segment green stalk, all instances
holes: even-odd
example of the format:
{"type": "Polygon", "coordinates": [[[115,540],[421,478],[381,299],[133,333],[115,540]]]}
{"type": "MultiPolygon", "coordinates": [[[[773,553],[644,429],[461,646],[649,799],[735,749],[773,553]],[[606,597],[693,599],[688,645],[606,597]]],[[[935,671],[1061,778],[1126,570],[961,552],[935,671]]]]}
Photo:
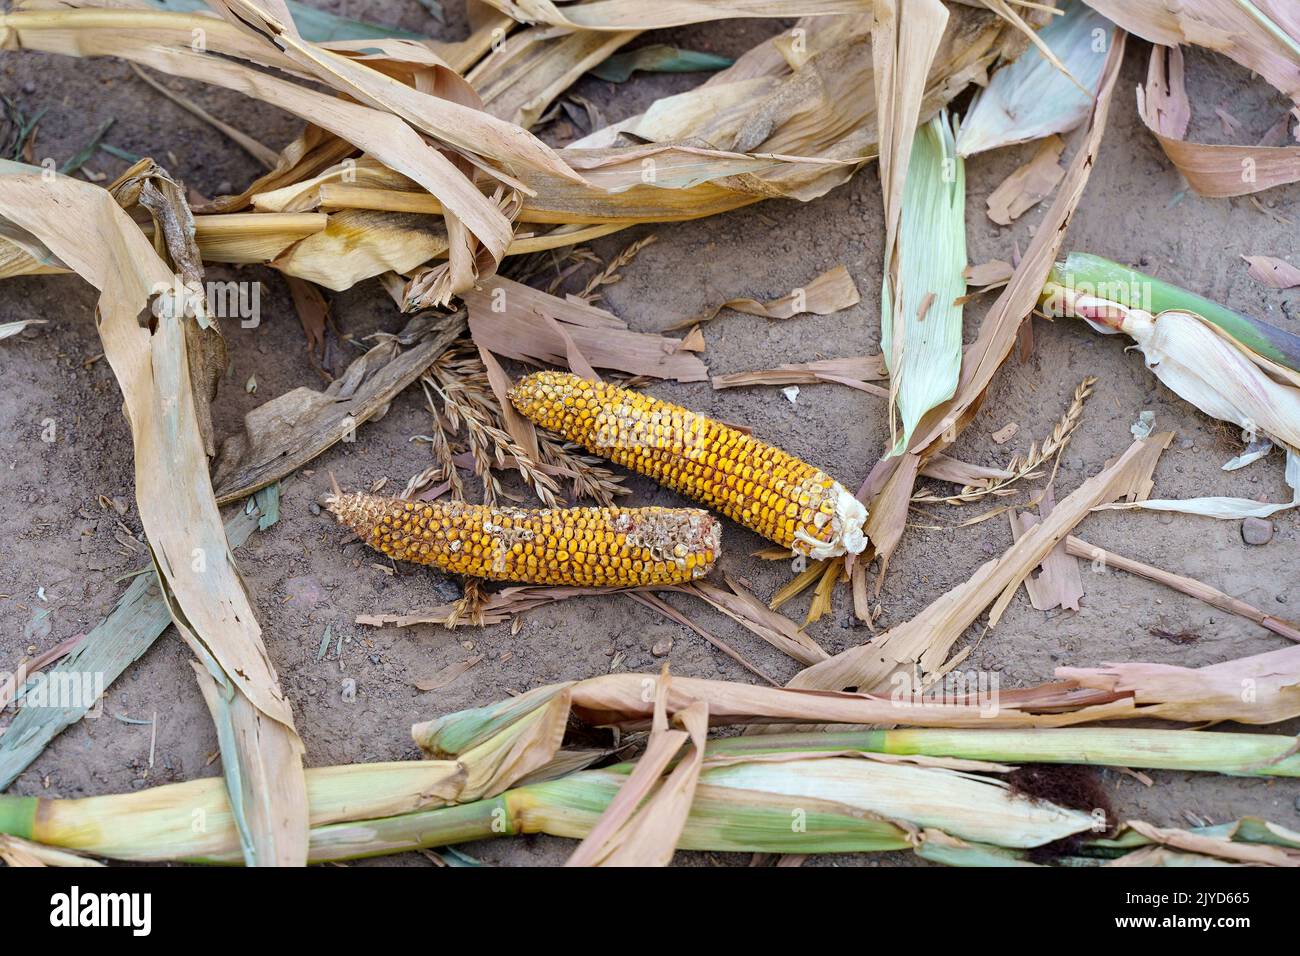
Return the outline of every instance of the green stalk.
{"type": "Polygon", "coordinates": [[[1211,772],[1235,776],[1300,777],[1300,754],[1295,753],[1297,738],[1282,735],[1123,728],[1000,729],[956,729],[911,728],[905,729],[813,734],[755,735],[711,741],[709,751],[711,756],[810,751],[859,751],[889,754],[963,758],[1008,763],[1051,763],[1211,772]]]}
{"type": "Polygon", "coordinates": [[[21,797],[0,795],[0,833],[8,834],[26,839],[32,839],[36,824],[36,816],[40,799],[33,797],[21,797]]]}
{"type": "Polygon", "coordinates": [[[1139,308],[1154,314],[1169,310],[1181,310],[1197,314],[1261,356],[1295,371],[1300,371],[1300,337],[1263,321],[1241,314],[1202,296],[1095,255],[1073,252],[1061,263],[1056,264],[1049,275],[1048,282],[1089,293],[1134,308],[1139,308]]]}

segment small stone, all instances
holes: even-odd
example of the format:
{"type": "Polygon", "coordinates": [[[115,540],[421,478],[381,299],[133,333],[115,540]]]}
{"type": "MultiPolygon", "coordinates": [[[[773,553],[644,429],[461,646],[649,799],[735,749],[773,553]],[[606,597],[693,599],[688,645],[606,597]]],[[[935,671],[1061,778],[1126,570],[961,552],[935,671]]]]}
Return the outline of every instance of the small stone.
{"type": "Polygon", "coordinates": [[[1248,517],[1242,520],[1241,533],[1246,544],[1256,546],[1265,545],[1271,540],[1274,530],[1272,522],[1265,519],[1254,517],[1248,517]]]}
{"type": "Polygon", "coordinates": [[[230,181],[221,181],[216,188],[216,193],[219,195],[228,195],[233,193],[233,187],[230,181]]]}
{"type": "Polygon", "coordinates": [[[1194,441],[1189,438],[1180,439],[1179,447],[1184,450],[1191,450],[1194,446],[1194,441]]]}
{"type": "Polygon", "coordinates": [[[667,656],[672,649],[673,643],[672,638],[665,638],[655,643],[652,647],[651,652],[654,657],[661,658],[667,656]]]}
{"type": "Polygon", "coordinates": [[[312,514],[318,516],[321,514],[321,508],[319,504],[314,502],[309,505],[309,509],[312,514]]]}
{"type": "Polygon", "coordinates": [[[1160,524],[1167,525],[1172,524],[1174,520],[1174,516],[1170,513],[1166,512],[1162,512],[1159,516],[1158,520],[1160,524]]]}
{"type": "Polygon", "coordinates": [[[36,92],[37,88],[36,84],[32,81],[28,80],[23,85],[23,91],[27,94],[32,94],[36,92]]]}
{"type": "Polygon", "coordinates": [[[1278,594],[1275,599],[1278,603],[1285,604],[1287,603],[1287,596],[1283,594],[1278,594]]]}
{"type": "Polygon", "coordinates": [[[341,700],[346,703],[351,703],[355,702],[357,690],[356,681],[352,678],[346,678],[341,683],[341,700]]]}

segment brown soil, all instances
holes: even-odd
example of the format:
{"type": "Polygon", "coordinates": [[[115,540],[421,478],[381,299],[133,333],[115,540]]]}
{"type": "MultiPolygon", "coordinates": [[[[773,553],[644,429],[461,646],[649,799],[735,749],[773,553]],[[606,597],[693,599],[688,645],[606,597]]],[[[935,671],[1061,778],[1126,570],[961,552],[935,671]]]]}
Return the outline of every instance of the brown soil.
{"type": "MultiPolygon", "coordinates": [[[[393,490],[430,463],[428,447],[409,439],[428,430],[422,397],[408,389],[385,416],[284,484],[281,522],[238,552],[262,618],[268,648],[294,707],[310,765],[416,758],[411,723],[557,680],[660,667],[651,647],[669,637],[675,674],[745,680],[751,676],[687,630],[617,596],[577,600],[528,614],[521,629],[373,629],[353,623],[358,614],[408,611],[456,598],[459,584],[428,569],[404,566],[391,576],[312,503],[328,488],[328,471],[346,488],[363,488],[386,476],[393,490]],[[425,694],[412,681],[478,653],[485,659],[449,686],[425,694]],[[329,625],[344,641],[341,659],[316,659],[322,634],[329,625]],[[356,701],[343,701],[340,686],[356,681],[356,701]]],[[[129,434],[114,379],[102,359],[92,320],[94,290],[75,277],[17,279],[0,284],[0,321],[39,317],[49,322],[0,344],[7,399],[0,403],[0,453],[9,518],[0,626],[0,670],[96,624],[127,586],[119,578],[147,562],[116,539],[117,515],[100,507],[99,495],[130,504],[122,523],[138,538],[129,434]],[[47,418],[58,423],[56,443],[40,440],[47,418]]],[[[838,263],[846,264],[863,294],[861,305],[832,316],[773,321],[728,312],[705,328],[705,359],[715,374],[878,350],[882,226],[875,164],[841,188],[812,203],[772,202],[697,222],[633,229],[594,244],[603,259],[649,231],[658,235],[608,291],[605,304],[639,330],[661,330],[723,299],[779,296],[838,263]]],[[[1300,291],[1267,291],[1248,278],[1240,254],[1294,255],[1300,187],[1279,188],[1250,199],[1205,200],[1187,191],[1135,114],[1132,91],[1145,75],[1146,45],[1131,44],[1099,160],[1066,244],[1131,264],[1294,331],[1300,331],[1300,291]]],[[[953,450],[962,459],[995,466],[1047,434],[1083,376],[1098,376],[1097,389],[1060,467],[1058,499],[1131,443],[1129,426],[1145,408],[1177,436],[1157,469],[1157,495],[1230,494],[1284,500],[1280,455],[1231,475],[1218,467],[1238,449],[1224,430],[1157,383],[1122,342],[1073,323],[1034,321],[1034,355],[1001,369],[978,417],[953,450]],[[989,435],[1012,421],[1020,428],[1008,445],[995,445],[989,435]]],[[[1004,688],[1044,681],[1057,665],[1136,660],[1201,665],[1278,648],[1281,640],[1248,622],[1122,573],[1085,570],[1086,597],[1079,613],[1038,613],[1020,593],[996,630],[984,635],[967,665],[999,671],[1004,688]],[[1150,630],[1197,634],[1195,642],[1173,644],[1150,630]]],[[[218,773],[216,740],[181,642],[171,630],[106,693],[106,716],[68,729],[11,787],[13,793],[78,796],[120,791],[218,773]],[[148,718],[158,712],[155,763],[148,767],[150,729],[108,715],[148,718]]],[[[35,155],[70,158],[105,118],[116,117],[108,143],[155,159],[204,195],[249,182],[258,166],[216,132],[143,86],[122,63],[8,52],[0,61],[0,89],[30,114],[46,106],[35,155]]],[[[1243,545],[1238,522],[1105,511],[1085,519],[1078,533],[1096,544],[1200,578],[1278,615],[1300,615],[1300,530],[1293,512],[1277,515],[1275,538],[1263,548],[1243,545]]],[[[794,407],[777,389],[712,390],[708,385],[657,384],[653,393],[738,423],[858,486],[886,442],[881,400],[837,385],[804,386],[794,407]]],[[[225,327],[233,360],[215,409],[221,434],[234,432],[250,407],[298,385],[319,387],[286,286],[271,269],[212,267],[210,279],[259,277],[267,285],[260,328],[225,327]]],[[[1012,542],[1005,516],[955,530],[988,504],[918,510],[884,586],[882,626],[903,622],[1012,542]]],[[[1151,788],[1117,771],[1099,776],[1119,815],[1171,826],[1257,814],[1291,827],[1300,823],[1296,784],[1153,771],[1151,788]]],[[[1235,64],[1192,51],[1189,56],[1195,137],[1222,137],[1214,107],[1222,106],[1243,123],[1242,141],[1262,135],[1285,110],[1281,99],[1235,64]]],[[[982,215],[984,197],[1034,149],[1030,146],[980,155],[968,163],[970,261],[1010,257],[1025,246],[1043,210],[1033,209],[1011,228],[997,227],[982,215]]],[[[220,116],[277,148],[297,132],[293,119],[271,107],[197,84],[168,81],[220,116]]],[[[619,88],[586,78],[575,87],[613,121],[701,78],[640,76],[619,88]]],[[[403,322],[376,281],[330,297],[340,330],[358,338],[403,322]]],[[[464,25],[457,11],[440,28],[414,0],[334,0],[335,12],[455,38],[464,25]]],[[[787,566],[748,557],[765,542],[727,522],[723,565],[767,597],[788,578],[787,566]]],[[[643,37],[736,55],[778,27],[742,21],[643,37]]],[[[701,604],[669,600],[783,680],[798,666],[701,604]]],[[[465,848],[486,862],[558,863],[571,845],[556,838],[529,838],[465,848]]],[[[809,632],[835,652],[868,639],[841,591],[833,611],[809,632]]],[[[636,504],[684,504],[643,478],[629,479],[636,504]]],[[[910,855],[822,858],[813,862],[911,865],[910,855]]],[[[681,853],[681,863],[744,863],[737,857],[681,853]]],[[[125,165],[101,152],[88,165],[112,177],[125,165]]],[[[989,302],[978,299],[968,310],[968,338],[989,302]]],[[[414,853],[390,862],[427,864],[414,853]]]]}

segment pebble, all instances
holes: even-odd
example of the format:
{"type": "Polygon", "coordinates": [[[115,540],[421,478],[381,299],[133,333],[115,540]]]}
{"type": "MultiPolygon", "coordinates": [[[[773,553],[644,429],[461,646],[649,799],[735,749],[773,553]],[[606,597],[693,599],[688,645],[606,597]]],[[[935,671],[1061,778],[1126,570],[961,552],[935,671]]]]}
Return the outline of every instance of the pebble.
{"type": "Polygon", "coordinates": [[[1185,438],[1179,441],[1179,448],[1186,450],[1191,450],[1194,446],[1194,441],[1189,438],[1185,438]]]}
{"type": "Polygon", "coordinates": [[[1278,603],[1285,604],[1287,603],[1287,599],[1286,595],[1282,594],[1278,594],[1275,599],[1278,603]]]}
{"type": "Polygon", "coordinates": [[[667,656],[672,649],[673,643],[672,638],[664,638],[653,645],[651,651],[653,656],[659,658],[667,656]]]}
{"type": "Polygon", "coordinates": [[[1174,520],[1173,514],[1166,512],[1162,512],[1159,517],[1158,520],[1160,524],[1167,525],[1172,524],[1174,520]]]}
{"type": "Polygon", "coordinates": [[[1274,530],[1272,522],[1265,519],[1254,517],[1248,517],[1242,520],[1241,531],[1242,537],[1246,544],[1257,546],[1266,544],[1271,540],[1274,530]]]}
{"type": "Polygon", "coordinates": [[[221,181],[216,188],[216,193],[219,195],[227,195],[233,193],[233,187],[230,181],[221,181]]]}
{"type": "Polygon", "coordinates": [[[309,505],[309,509],[312,514],[317,516],[321,514],[321,509],[320,505],[313,502],[309,505]]]}
{"type": "Polygon", "coordinates": [[[36,84],[32,81],[29,80],[23,84],[23,91],[27,94],[32,94],[36,92],[37,88],[36,84]]]}
{"type": "Polygon", "coordinates": [[[357,690],[355,678],[346,678],[341,683],[341,700],[346,703],[351,703],[355,702],[357,690]]]}

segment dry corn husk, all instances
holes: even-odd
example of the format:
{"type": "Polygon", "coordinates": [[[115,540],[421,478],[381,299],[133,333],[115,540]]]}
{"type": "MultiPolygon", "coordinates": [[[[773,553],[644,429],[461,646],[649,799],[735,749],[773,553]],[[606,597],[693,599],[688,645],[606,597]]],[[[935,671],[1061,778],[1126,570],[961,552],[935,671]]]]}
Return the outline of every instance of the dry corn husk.
{"type": "Polygon", "coordinates": [[[122,387],[134,442],[136,497],[161,587],[178,631],[202,663],[195,671],[217,728],[239,856],[252,865],[295,865],[306,860],[306,795],[302,769],[302,743],[294,727],[292,711],[265,650],[257,617],[230,550],[213,494],[191,384],[187,326],[198,319],[185,310],[203,311],[106,189],[64,177],[48,180],[40,170],[5,162],[0,179],[0,207],[7,222],[39,239],[80,275],[101,290],[96,324],[109,362],[122,387]],[[153,306],[157,322],[154,331],[139,320],[153,306]]]}
{"type": "MultiPolygon", "coordinates": [[[[1279,185],[1300,181],[1300,146],[1214,145],[1189,142],[1184,139],[1191,116],[1190,104],[1184,85],[1184,66],[1181,48],[1168,48],[1157,45],[1152,49],[1146,86],[1137,89],[1138,114],[1192,189],[1204,196],[1223,197],[1246,195],[1279,185]]],[[[1297,90],[1300,96],[1300,66],[1296,66],[1297,90]]],[[[1297,61],[1300,61],[1300,46],[1297,46],[1297,61]]]]}
{"type": "Polygon", "coordinates": [[[1286,448],[1286,482],[1294,493],[1290,502],[1264,504],[1253,500],[1218,496],[1179,500],[1160,499],[1132,503],[1132,507],[1197,514],[1224,519],[1263,517],[1300,505],[1300,389],[1294,382],[1295,373],[1260,356],[1194,312],[1174,309],[1155,314],[1051,282],[1044,287],[1045,308],[1052,313],[1082,318],[1096,329],[1110,335],[1121,331],[1134,339],[1150,371],[1174,392],[1210,416],[1238,425],[1250,443],[1264,437],[1286,448]]]}
{"type": "Polygon", "coordinates": [[[1089,5],[1128,31],[1157,45],[1172,46],[1192,44],[1223,54],[1262,77],[1295,103],[1300,104],[1300,17],[1292,0],[1181,0],[1177,4],[1162,0],[1087,0],[1089,5]]]}
{"type": "Polygon", "coordinates": [[[1031,47],[1009,64],[995,72],[987,87],[979,92],[964,116],[957,137],[957,151],[962,157],[1071,130],[1086,120],[1099,85],[1102,71],[1116,29],[1114,24],[1079,0],[1071,0],[1063,7],[1063,16],[1052,17],[1038,34],[1068,71],[1068,75],[1045,58],[1038,46],[1031,47]]]}

